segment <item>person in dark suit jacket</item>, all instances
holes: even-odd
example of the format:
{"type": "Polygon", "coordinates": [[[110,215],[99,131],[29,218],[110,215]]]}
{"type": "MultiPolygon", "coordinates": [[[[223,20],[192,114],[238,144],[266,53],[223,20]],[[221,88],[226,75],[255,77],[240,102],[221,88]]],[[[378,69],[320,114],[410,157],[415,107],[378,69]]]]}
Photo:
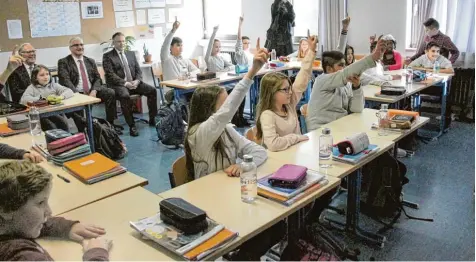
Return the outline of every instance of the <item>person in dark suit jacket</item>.
{"type": "MultiPolygon", "coordinates": [[[[69,43],[69,47],[71,54],[64,58],[58,60],[58,72],[59,84],[69,88],[74,92],[79,92],[94,97],[100,98],[105,104],[106,120],[114,126],[120,134],[120,127],[113,124],[117,114],[116,109],[116,103],[115,92],[114,90],[103,85],[98,69],[94,60],[88,57],[84,56],[83,40],[79,37],[72,37],[69,43]]],[[[75,112],[76,113],[70,113],[79,131],[83,133],[85,126],[85,121],[83,120],[83,116],[75,112]]]]}
{"type": "Polygon", "coordinates": [[[130,128],[130,136],[138,136],[139,133],[135,125],[132,113],[132,102],[130,96],[132,94],[137,94],[146,96],[149,110],[149,126],[155,126],[155,117],[157,113],[157,93],[155,88],[147,84],[142,81],[142,72],[134,53],[129,51],[125,51],[125,35],[119,32],[114,34],[112,38],[114,49],[108,52],[103,55],[103,67],[105,72],[106,82],[107,86],[115,90],[116,96],[121,103],[122,110],[126,121],[130,128]]]}
{"type": "Polygon", "coordinates": [[[19,102],[23,94],[27,88],[31,83],[31,73],[36,64],[36,51],[32,45],[28,43],[25,43],[19,46],[18,55],[23,58],[23,63],[19,66],[10,74],[8,78],[7,83],[13,102],[19,102]]]}

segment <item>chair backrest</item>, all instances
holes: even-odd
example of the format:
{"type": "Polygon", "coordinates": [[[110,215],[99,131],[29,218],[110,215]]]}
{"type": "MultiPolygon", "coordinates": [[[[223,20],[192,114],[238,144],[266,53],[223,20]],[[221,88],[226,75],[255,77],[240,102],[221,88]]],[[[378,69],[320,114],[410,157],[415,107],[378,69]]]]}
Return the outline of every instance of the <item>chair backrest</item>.
{"type": "Polygon", "coordinates": [[[303,104],[305,105],[302,105],[300,109],[301,115],[306,116],[307,116],[307,110],[308,104],[303,104]]]}
{"type": "Polygon", "coordinates": [[[261,144],[262,142],[262,140],[259,140],[256,138],[257,128],[258,127],[254,126],[250,128],[245,132],[245,137],[249,140],[255,142],[257,144],[261,144]]]}
{"type": "Polygon", "coordinates": [[[359,60],[360,60],[366,56],[364,55],[356,54],[355,53],[354,58],[356,61],[359,60]]]}
{"type": "Polygon", "coordinates": [[[186,157],[182,156],[175,161],[172,166],[172,172],[169,172],[169,177],[170,183],[172,188],[179,186],[188,182],[188,173],[186,165],[186,157]]]}
{"type": "Polygon", "coordinates": [[[193,64],[198,68],[199,66],[199,64],[197,59],[190,59],[193,64]]]}
{"type": "Polygon", "coordinates": [[[154,77],[158,78],[161,81],[163,81],[163,74],[162,69],[160,65],[160,64],[158,65],[153,65],[152,68],[152,72],[153,70],[154,77]]]}
{"type": "Polygon", "coordinates": [[[106,83],[105,78],[105,72],[102,66],[98,66],[97,68],[101,79],[103,84],[105,84],[106,83]]]}

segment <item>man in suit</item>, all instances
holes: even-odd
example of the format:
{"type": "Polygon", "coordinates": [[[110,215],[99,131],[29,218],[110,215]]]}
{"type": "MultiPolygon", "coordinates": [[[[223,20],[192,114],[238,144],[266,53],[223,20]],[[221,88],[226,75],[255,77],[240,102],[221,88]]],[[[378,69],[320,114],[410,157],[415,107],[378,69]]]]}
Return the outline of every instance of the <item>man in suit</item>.
{"type": "MultiPolygon", "coordinates": [[[[69,42],[69,47],[71,54],[64,58],[58,60],[58,72],[59,84],[66,87],[70,88],[73,92],[77,92],[94,97],[100,98],[105,104],[106,120],[114,126],[119,133],[121,133],[119,126],[114,125],[114,120],[116,117],[116,100],[114,90],[102,85],[102,81],[97,67],[95,61],[91,58],[84,56],[83,40],[79,37],[72,37],[69,42]]],[[[84,131],[85,123],[80,115],[73,113],[72,116],[77,127],[80,132],[84,131]]]]}
{"type": "Polygon", "coordinates": [[[137,94],[146,96],[149,110],[149,126],[155,126],[155,117],[157,113],[157,93],[155,88],[143,82],[142,81],[142,72],[134,53],[129,51],[125,51],[125,35],[119,32],[114,34],[112,38],[114,48],[103,55],[103,67],[105,72],[106,82],[107,86],[115,90],[116,96],[121,103],[122,110],[126,121],[130,128],[130,136],[138,136],[139,134],[134,121],[132,111],[132,101],[130,97],[131,94],[137,94]]]}
{"type": "Polygon", "coordinates": [[[36,61],[36,51],[34,47],[29,43],[25,43],[19,46],[18,55],[22,57],[23,63],[19,66],[10,74],[6,83],[7,83],[10,93],[12,97],[12,101],[19,102],[23,94],[27,88],[31,83],[31,73],[35,65],[36,61]]]}

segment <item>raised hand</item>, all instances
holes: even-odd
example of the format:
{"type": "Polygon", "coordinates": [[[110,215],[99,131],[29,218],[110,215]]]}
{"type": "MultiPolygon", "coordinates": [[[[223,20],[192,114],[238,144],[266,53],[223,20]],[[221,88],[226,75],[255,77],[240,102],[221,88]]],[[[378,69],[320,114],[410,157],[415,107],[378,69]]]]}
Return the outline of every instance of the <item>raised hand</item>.
{"type": "Polygon", "coordinates": [[[239,22],[240,27],[242,25],[244,20],[244,16],[242,15],[241,17],[240,15],[239,22]]]}
{"type": "Polygon", "coordinates": [[[213,27],[213,31],[216,32],[218,31],[219,27],[219,25],[217,25],[213,27]]]}
{"type": "Polygon", "coordinates": [[[372,57],[374,61],[377,61],[381,59],[385,51],[385,45],[384,40],[380,39],[378,41],[373,53],[372,52],[372,57]]]}
{"type": "Polygon", "coordinates": [[[24,63],[24,58],[18,55],[12,55],[9,59],[7,67],[7,71],[8,69],[11,73],[12,72],[17,68],[22,65],[23,61],[24,63]]]}
{"type": "Polygon", "coordinates": [[[317,45],[319,41],[318,42],[318,37],[316,35],[312,35],[312,37],[309,33],[309,29],[308,32],[308,36],[307,40],[310,50],[314,51],[315,53],[317,49],[317,45]]]}
{"type": "Polygon", "coordinates": [[[180,23],[181,22],[177,21],[177,16],[176,19],[174,23],[173,24],[173,30],[175,31],[180,27],[180,23]]]}
{"type": "Polygon", "coordinates": [[[375,42],[376,38],[376,34],[374,34],[374,35],[369,37],[369,39],[370,43],[371,43],[375,42]]]}
{"type": "Polygon", "coordinates": [[[251,69],[248,73],[247,75],[252,79],[255,75],[269,59],[269,53],[267,49],[265,48],[261,48],[260,43],[260,38],[258,38],[257,41],[256,47],[256,51],[253,60],[253,64],[251,69]]]}
{"type": "Polygon", "coordinates": [[[347,17],[342,20],[342,22],[343,30],[347,30],[349,26],[351,19],[348,15],[347,17]]]}

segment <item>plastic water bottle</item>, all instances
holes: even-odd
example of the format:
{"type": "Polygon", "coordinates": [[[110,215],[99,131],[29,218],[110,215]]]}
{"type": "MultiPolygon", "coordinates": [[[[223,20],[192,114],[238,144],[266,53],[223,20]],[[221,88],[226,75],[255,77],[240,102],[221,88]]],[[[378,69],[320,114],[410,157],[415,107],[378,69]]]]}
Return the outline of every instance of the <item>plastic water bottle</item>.
{"type": "Polygon", "coordinates": [[[253,203],[257,196],[257,167],[253,160],[253,157],[250,155],[244,155],[244,160],[241,164],[241,173],[240,177],[241,191],[241,198],[243,202],[248,203],[253,203]]]}
{"type": "Polygon", "coordinates": [[[406,84],[412,84],[413,80],[413,71],[412,67],[408,66],[406,70],[406,84]]]}
{"type": "Polygon", "coordinates": [[[271,56],[271,61],[273,61],[277,60],[276,54],[276,50],[274,49],[272,49],[271,56]]]}
{"type": "Polygon", "coordinates": [[[328,128],[323,128],[322,133],[319,137],[319,156],[320,160],[328,160],[331,158],[333,145],[333,138],[331,134],[331,130],[328,128]]]}
{"type": "Polygon", "coordinates": [[[433,73],[435,74],[439,74],[440,70],[440,63],[437,61],[435,61],[433,68],[433,73]]]}
{"type": "Polygon", "coordinates": [[[38,108],[34,107],[31,107],[29,113],[29,117],[30,133],[32,137],[32,144],[35,145],[41,145],[43,144],[42,133],[41,135],[42,130],[41,127],[40,116],[38,108]]]}
{"type": "Polygon", "coordinates": [[[387,123],[388,119],[388,104],[381,104],[381,107],[378,113],[378,135],[383,136],[384,136],[388,135],[388,131],[385,127],[387,123]]]}
{"type": "Polygon", "coordinates": [[[189,84],[190,82],[188,71],[186,67],[183,67],[180,72],[179,79],[183,84],[189,84]]]}

